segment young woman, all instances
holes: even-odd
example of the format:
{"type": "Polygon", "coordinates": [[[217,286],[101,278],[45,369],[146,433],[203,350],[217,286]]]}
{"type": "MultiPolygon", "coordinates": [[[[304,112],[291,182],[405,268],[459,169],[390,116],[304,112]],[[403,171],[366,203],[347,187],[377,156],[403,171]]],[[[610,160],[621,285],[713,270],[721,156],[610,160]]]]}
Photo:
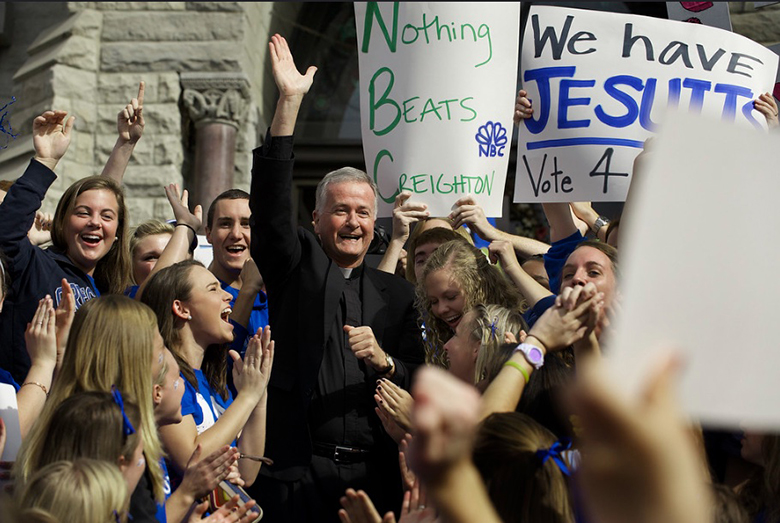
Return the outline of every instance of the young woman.
{"type": "Polygon", "coordinates": [[[145,461],[143,456],[142,425],[139,407],[128,393],[123,396],[116,388],[113,392],[80,392],[64,400],[53,412],[49,418],[42,420],[40,429],[46,442],[44,446],[37,447],[37,454],[30,456],[30,468],[33,474],[47,465],[62,460],[72,461],[79,458],[98,459],[116,464],[127,482],[129,492],[134,491],[145,469],[145,461]]]}
{"type": "Polygon", "coordinates": [[[52,247],[44,251],[30,243],[27,233],[47,191],[56,178],[53,170],[68,148],[74,117],[65,121],[66,113],[62,111],[48,111],[34,120],[33,133],[35,156],[25,172],[10,189],[0,209],[0,248],[8,259],[8,270],[11,287],[0,321],[0,336],[4,341],[0,355],[0,366],[10,372],[18,382],[22,382],[30,365],[24,346],[23,337],[27,321],[34,315],[38,300],[47,295],[53,296],[55,307],[60,303],[61,293],[57,291],[65,277],[74,291],[76,307],[104,293],[122,293],[129,283],[130,263],[127,246],[127,212],[121,188],[108,177],[89,177],[76,182],[66,189],[57,207],[52,228],[52,247]]]}
{"type": "Polygon", "coordinates": [[[487,417],[479,427],[473,453],[474,462],[486,485],[491,500],[503,522],[530,522],[571,523],[575,521],[566,478],[570,475],[571,467],[566,451],[566,443],[557,440],[553,434],[530,418],[520,413],[498,413],[487,417]]]}
{"type": "Polygon", "coordinates": [[[518,291],[505,277],[497,267],[491,265],[483,253],[474,247],[455,240],[441,245],[427,261],[417,286],[417,308],[426,327],[426,362],[447,366],[443,347],[444,343],[450,338],[465,314],[477,304],[497,304],[512,310],[519,309],[523,303],[518,291]]]}
{"type": "MultiPolygon", "coordinates": [[[[160,435],[176,470],[183,470],[196,445],[201,445],[203,453],[208,453],[237,439],[241,453],[262,457],[265,444],[266,392],[273,356],[273,345],[268,327],[250,340],[244,360],[231,351],[235,363],[233,376],[238,395],[234,400],[226,385],[227,345],[233,340],[233,327],[229,321],[231,295],[222,289],[216,277],[197,261],[183,261],[165,268],[151,276],[140,299],[156,313],[160,332],[180,367],[185,389],[182,405],[183,422],[160,428],[160,435]]],[[[241,475],[248,485],[257,477],[260,464],[254,461],[243,460],[238,463],[241,475]]]]}
{"type": "Polygon", "coordinates": [[[451,338],[445,343],[444,348],[449,364],[449,370],[457,377],[469,383],[476,385],[487,377],[487,366],[500,346],[507,341],[521,341],[521,331],[528,330],[519,311],[508,309],[499,305],[485,305],[479,304],[464,315],[451,338]]]}
{"type": "Polygon", "coordinates": [[[133,231],[130,238],[129,247],[132,260],[132,275],[134,284],[139,286],[144,282],[151,272],[160,256],[170,240],[175,230],[174,225],[157,220],[149,220],[137,226],[133,231]]]}
{"type": "MultiPolygon", "coordinates": [[[[138,489],[151,489],[159,502],[163,501],[163,474],[160,464],[162,451],[155,424],[153,376],[159,376],[163,365],[165,348],[156,329],[156,320],[149,308],[122,295],[111,295],[92,300],[81,307],[75,315],[62,365],[40,417],[21,447],[14,469],[15,476],[20,481],[28,481],[33,472],[33,457],[39,455],[48,443],[43,429],[55,410],[65,399],[78,392],[87,391],[111,392],[114,386],[123,394],[131,394],[137,401],[141,419],[140,431],[149,484],[143,479],[138,489]]],[[[155,506],[150,495],[151,510],[154,514],[155,506]]]]}

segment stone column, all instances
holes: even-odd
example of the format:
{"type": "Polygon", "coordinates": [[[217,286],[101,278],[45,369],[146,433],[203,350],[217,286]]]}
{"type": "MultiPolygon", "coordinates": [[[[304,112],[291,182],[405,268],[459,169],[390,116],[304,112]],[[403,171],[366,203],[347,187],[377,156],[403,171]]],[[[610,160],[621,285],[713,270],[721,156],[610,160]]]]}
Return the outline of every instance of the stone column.
{"type": "Polygon", "coordinates": [[[233,187],[233,181],[237,131],[244,121],[249,107],[249,81],[244,73],[181,73],[180,77],[183,91],[183,100],[189,116],[195,124],[196,133],[194,169],[194,184],[189,205],[202,204],[204,211],[204,215],[214,198],[222,192],[233,187]]]}

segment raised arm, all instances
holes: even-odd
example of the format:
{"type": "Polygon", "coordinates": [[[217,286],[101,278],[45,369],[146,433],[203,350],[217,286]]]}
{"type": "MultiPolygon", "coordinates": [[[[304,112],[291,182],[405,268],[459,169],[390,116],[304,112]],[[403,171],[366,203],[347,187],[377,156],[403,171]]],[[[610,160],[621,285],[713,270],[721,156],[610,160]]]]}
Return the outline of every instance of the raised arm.
{"type": "Polygon", "coordinates": [[[606,233],[609,221],[594,210],[590,202],[571,202],[570,205],[571,209],[575,216],[581,220],[587,225],[588,229],[596,233],[599,240],[606,242],[606,233]]]}
{"type": "Polygon", "coordinates": [[[24,267],[33,248],[27,236],[29,230],[34,222],[36,214],[49,187],[57,177],[53,171],[69,146],[75,117],[71,117],[66,120],[67,111],[47,111],[33,120],[33,140],[35,156],[22,176],[11,186],[0,210],[0,247],[10,261],[11,269],[24,267]]]}
{"type": "Polygon", "coordinates": [[[543,286],[523,269],[518,261],[514,250],[509,242],[501,240],[496,240],[491,242],[488,248],[491,262],[496,263],[500,261],[503,271],[512,281],[520,291],[529,306],[532,307],[540,300],[550,295],[550,291],[543,286]]]}
{"type": "Polygon", "coordinates": [[[377,269],[392,274],[396,272],[397,264],[404,246],[410,234],[410,225],[418,220],[426,218],[430,215],[426,204],[416,202],[408,201],[412,194],[411,192],[403,191],[396,197],[394,205],[393,214],[392,236],[388,247],[377,269]]]}
{"type": "Polygon", "coordinates": [[[142,114],[145,84],[142,80],[140,83],[137,97],[132,99],[117,115],[117,122],[118,138],[101,175],[109,177],[121,185],[124,177],[125,171],[136,144],[143,134],[145,122],[142,114]]]}
{"type": "Polygon", "coordinates": [[[456,201],[455,208],[449,216],[453,222],[455,230],[462,225],[467,225],[483,239],[490,242],[495,241],[505,241],[510,243],[515,251],[523,258],[528,258],[537,254],[544,254],[549,249],[549,245],[534,239],[513,235],[495,228],[487,219],[481,206],[470,196],[465,196],[456,201]]]}
{"type": "Polygon", "coordinates": [[[301,248],[292,211],[292,171],[293,167],[292,136],[302,100],[312,84],[316,68],[310,66],[305,75],[299,74],[285,39],[277,34],[272,37],[269,47],[273,74],[279,93],[279,98],[267,139],[263,145],[254,150],[253,158],[251,196],[250,200],[252,233],[251,253],[259,268],[269,288],[285,277],[298,263],[301,248]]]}
{"type": "MultiPolygon", "coordinates": [[[[254,336],[248,345],[244,360],[233,350],[230,354],[234,361],[233,376],[238,395],[212,426],[199,434],[193,416],[185,415],[180,423],[159,427],[160,437],[169,453],[172,461],[179,471],[183,471],[196,447],[201,444],[202,453],[211,453],[238,437],[238,447],[242,454],[254,456],[263,456],[266,436],[265,425],[267,396],[266,392],[274,355],[274,343],[271,339],[270,327],[266,327],[262,336],[254,336]]],[[[249,484],[254,483],[261,464],[250,460],[240,460],[238,465],[243,479],[249,484]]]]}
{"type": "Polygon", "coordinates": [[[451,523],[469,522],[498,523],[500,519],[489,498],[483,482],[471,459],[479,412],[479,396],[476,390],[442,370],[429,367],[419,370],[412,392],[415,399],[413,418],[415,433],[410,450],[412,466],[427,490],[429,496],[434,502],[444,520],[451,523]]]}
{"type": "Polygon", "coordinates": [[[771,131],[780,127],[780,121],[778,115],[778,107],[773,95],[767,92],[760,95],[759,98],[754,101],[754,108],[764,115],[769,129],[771,131]]]}
{"type": "MultiPolygon", "coordinates": [[[[543,354],[564,348],[588,335],[594,327],[592,319],[603,305],[603,296],[598,295],[594,284],[577,288],[576,295],[572,297],[577,306],[571,309],[564,303],[557,302],[544,313],[534,325],[524,342],[540,349],[543,354]],[[578,301],[579,296],[584,299],[578,301]]],[[[526,359],[522,352],[515,351],[493,381],[489,384],[482,397],[480,420],[496,412],[510,412],[515,410],[530,376],[535,369],[526,359]]]]}
{"type": "Polygon", "coordinates": [[[271,127],[271,136],[292,136],[299,111],[304,95],[310,90],[314,76],[317,70],[316,66],[310,66],[305,75],[301,75],[298,71],[286,40],[276,33],[269,44],[269,50],[271,57],[273,75],[279,91],[279,98],[271,127]]]}
{"type": "Polygon", "coordinates": [[[153,275],[163,269],[181,261],[185,260],[189,257],[190,247],[196,239],[196,232],[202,227],[202,207],[198,204],[192,213],[188,208],[188,193],[185,189],[181,195],[178,184],[171,184],[164,187],[166,195],[173,210],[176,221],[175,230],[157,262],[147,278],[140,286],[135,296],[135,300],[140,300],[144,290],[153,275]]]}

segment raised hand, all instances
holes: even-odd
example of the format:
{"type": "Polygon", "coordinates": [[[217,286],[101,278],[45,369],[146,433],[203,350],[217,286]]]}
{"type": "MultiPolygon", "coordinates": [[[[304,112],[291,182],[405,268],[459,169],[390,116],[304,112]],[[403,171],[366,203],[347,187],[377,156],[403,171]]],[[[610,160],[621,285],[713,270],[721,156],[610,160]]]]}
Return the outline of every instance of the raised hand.
{"type": "MultiPolygon", "coordinates": [[[[387,412],[376,406],[374,409],[381,422],[386,433],[398,444],[402,441],[406,433],[387,412]]],[[[379,396],[376,393],[374,396],[375,401],[380,402],[379,396]]]]}
{"type": "Polygon", "coordinates": [[[145,87],[145,83],[141,80],[137,97],[132,99],[117,115],[117,129],[120,140],[134,144],[140,139],[143,133],[145,123],[142,113],[145,87]]]}
{"type": "Polygon", "coordinates": [[[38,211],[37,210],[34,223],[28,232],[28,238],[33,245],[39,246],[51,241],[51,227],[53,222],[53,218],[51,214],[38,211]]]}
{"type": "Polygon", "coordinates": [[[453,230],[465,224],[473,230],[482,238],[488,240],[493,240],[498,238],[495,228],[489,223],[482,207],[478,205],[472,196],[465,196],[454,202],[456,207],[449,216],[453,223],[453,230]]]}
{"type": "Polygon", "coordinates": [[[256,500],[251,500],[240,507],[240,498],[237,494],[231,500],[216,511],[204,519],[201,518],[207,511],[209,507],[208,501],[202,502],[195,507],[187,521],[191,523],[248,523],[256,519],[257,514],[249,511],[256,505],[256,500]]]}
{"type": "Polygon", "coordinates": [[[75,117],[71,116],[66,121],[67,111],[47,111],[33,120],[33,141],[35,152],[35,159],[53,170],[68,148],[70,144],[75,117]]]}
{"type": "Polygon", "coordinates": [[[31,360],[32,366],[40,365],[44,365],[53,372],[57,361],[57,342],[55,326],[55,312],[53,306],[53,300],[48,294],[44,299],[39,300],[39,304],[32,321],[28,324],[24,335],[26,344],[26,348],[31,360]]]}
{"type": "MultiPolygon", "coordinates": [[[[342,523],[382,523],[383,521],[370,498],[363,490],[356,491],[350,488],[346,490],[345,495],[339,499],[343,508],[339,510],[338,514],[342,523]]],[[[393,522],[396,522],[393,516],[393,522]]]]}
{"type": "Polygon", "coordinates": [[[436,512],[434,508],[426,505],[426,493],[419,480],[415,480],[411,489],[405,491],[402,506],[401,515],[398,523],[432,523],[436,521],[436,512]]]}
{"type": "Polygon", "coordinates": [[[753,102],[754,108],[763,114],[766,120],[769,129],[773,129],[780,126],[780,121],[778,117],[778,107],[773,95],[767,92],[762,94],[753,102]]]}
{"type": "Polygon", "coordinates": [[[179,488],[196,499],[203,497],[216,488],[221,481],[227,478],[231,471],[231,465],[235,464],[239,458],[240,454],[236,448],[226,445],[202,459],[201,454],[202,448],[199,444],[189,459],[179,488]]]}
{"type": "Polygon", "coordinates": [[[295,64],[287,42],[285,38],[275,33],[269,43],[269,49],[271,58],[273,75],[278,88],[282,97],[293,97],[302,98],[309,90],[313,82],[314,76],[318,68],[314,66],[310,66],[304,76],[300,74],[295,64]]]}
{"type": "Polygon", "coordinates": [[[56,338],[57,342],[57,357],[56,370],[61,367],[65,352],[71,327],[76,311],[75,296],[72,288],[64,277],[61,282],[61,296],[60,301],[55,312],[56,338]]]}
{"type": "Polygon", "coordinates": [[[196,205],[192,213],[189,211],[188,202],[188,190],[181,192],[178,184],[170,184],[164,187],[165,192],[175,217],[177,224],[181,223],[191,226],[195,231],[199,231],[202,226],[202,220],[203,213],[201,205],[196,205]]]}
{"type": "Polygon", "coordinates": [[[411,415],[414,403],[412,396],[405,390],[389,380],[383,378],[379,380],[375,395],[378,399],[379,407],[393,419],[400,427],[406,431],[410,431],[412,426],[411,415]]]}
{"type": "Polygon", "coordinates": [[[680,409],[680,402],[673,387],[679,376],[681,362],[669,354],[651,373],[643,393],[632,398],[615,388],[602,360],[594,359],[582,363],[578,360],[578,382],[568,397],[582,427],[581,450],[584,458],[578,473],[582,502],[591,520],[606,523],[636,522],[695,523],[713,521],[712,509],[715,505],[710,499],[709,474],[703,474],[700,458],[680,409]]]}
{"type": "Polygon", "coordinates": [[[430,216],[429,212],[426,204],[418,202],[408,201],[411,197],[412,193],[408,191],[403,191],[396,196],[393,211],[392,239],[405,243],[409,236],[411,223],[413,223],[430,216]]]}
{"type": "Polygon", "coordinates": [[[533,113],[533,110],[531,102],[527,97],[527,92],[524,90],[520,90],[517,95],[514,114],[513,118],[515,125],[519,125],[520,121],[531,117],[533,113]]]}
{"type": "Polygon", "coordinates": [[[545,351],[553,351],[562,349],[582,339],[595,329],[598,320],[603,313],[604,305],[604,294],[597,291],[595,285],[590,283],[585,286],[563,289],[572,291],[563,293],[557,297],[555,305],[547,310],[534,325],[528,335],[535,338],[544,345],[545,351]]]}
{"type": "Polygon", "coordinates": [[[274,354],[274,347],[275,343],[271,338],[270,326],[266,326],[262,331],[260,330],[250,339],[243,360],[236,351],[231,350],[230,354],[234,361],[233,372],[234,384],[239,395],[243,393],[256,394],[258,402],[265,396],[270,377],[274,354]]]}
{"type": "Polygon", "coordinates": [[[470,463],[479,411],[479,394],[474,387],[467,385],[443,370],[431,367],[418,369],[416,380],[412,391],[415,401],[413,420],[415,432],[410,449],[410,456],[413,469],[424,482],[437,482],[442,476],[462,463],[470,463]]]}
{"type": "Polygon", "coordinates": [[[520,267],[520,265],[513,247],[510,242],[503,240],[494,240],[488,245],[489,258],[492,263],[500,262],[505,271],[507,267],[514,266],[520,267]]]}

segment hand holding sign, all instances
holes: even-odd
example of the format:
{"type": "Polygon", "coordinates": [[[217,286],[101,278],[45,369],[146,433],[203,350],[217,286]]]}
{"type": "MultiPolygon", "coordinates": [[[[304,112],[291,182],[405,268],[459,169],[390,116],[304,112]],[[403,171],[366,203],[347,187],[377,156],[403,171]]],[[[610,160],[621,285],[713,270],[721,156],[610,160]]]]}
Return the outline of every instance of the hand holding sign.
{"type": "Polygon", "coordinates": [[[519,125],[521,120],[529,118],[533,115],[533,108],[531,102],[527,97],[527,92],[523,90],[518,91],[515,105],[514,120],[515,125],[519,125]]]}
{"type": "Polygon", "coordinates": [[[768,93],[761,94],[758,99],[755,100],[753,104],[755,109],[762,113],[766,119],[768,127],[771,129],[776,128],[780,126],[780,122],[778,118],[778,106],[772,94],[768,93]]]}
{"type": "Polygon", "coordinates": [[[410,233],[410,224],[430,216],[426,204],[412,201],[408,201],[412,194],[411,192],[405,191],[396,196],[393,212],[393,222],[392,239],[401,241],[404,244],[410,233]]]}

